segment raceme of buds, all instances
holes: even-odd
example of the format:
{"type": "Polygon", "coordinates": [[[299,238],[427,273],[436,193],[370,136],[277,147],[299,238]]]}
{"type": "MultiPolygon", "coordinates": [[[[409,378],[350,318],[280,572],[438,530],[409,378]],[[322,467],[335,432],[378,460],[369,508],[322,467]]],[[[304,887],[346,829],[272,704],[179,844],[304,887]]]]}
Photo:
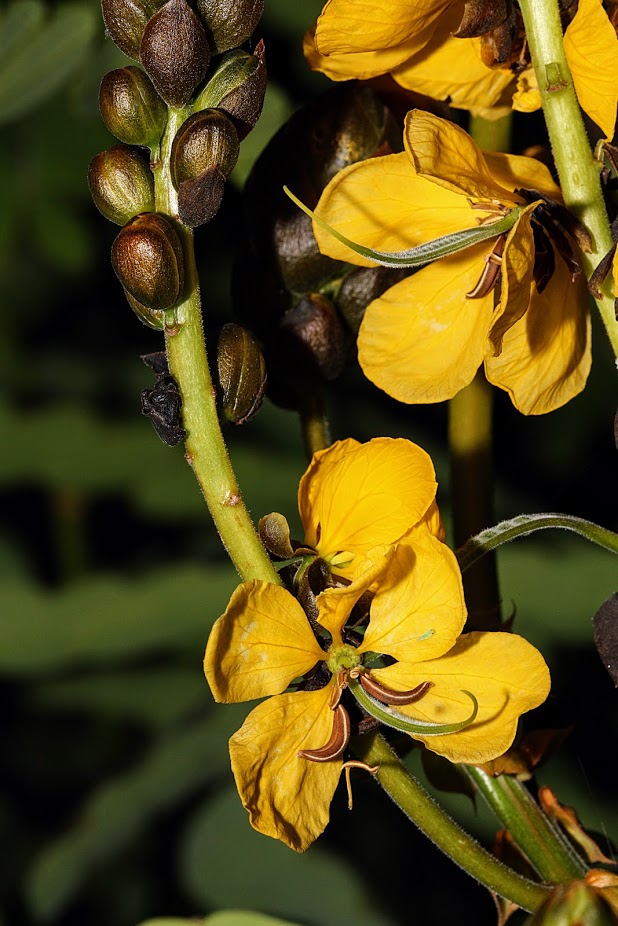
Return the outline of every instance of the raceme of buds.
{"type": "Polygon", "coordinates": [[[242,45],[250,37],[257,25],[262,15],[264,7],[264,0],[197,0],[197,5],[217,54],[242,45]]]}
{"type": "Polygon", "coordinates": [[[154,178],[147,163],[139,152],[124,145],[117,145],[100,153],[91,161],[88,172],[88,184],[95,204],[105,217],[122,226],[139,213],[154,210],[154,178]]]}
{"type": "Polygon", "coordinates": [[[219,209],[223,195],[225,181],[236,163],[239,151],[238,135],[233,124],[226,115],[216,110],[209,109],[195,114],[185,121],[175,136],[170,157],[171,176],[178,193],[178,210],[181,221],[192,228],[210,220],[219,209]]]}
{"type": "Polygon", "coordinates": [[[219,334],[217,353],[218,382],[220,390],[219,399],[223,416],[228,420],[237,424],[245,423],[256,414],[262,404],[266,383],[266,368],[262,352],[249,332],[240,326],[229,322],[223,326],[219,334]]]}
{"type": "Polygon", "coordinates": [[[108,129],[122,141],[128,144],[147,146],[152,148],[157,147],[165,126],[167,115],[166,108],[149,78],[141,69],[135,66],[128,66],[108,72],[103,78],[100,87],[99,100],[102,117],[108,129]]]}
{"type": "Polygon", "coordinates": [[[175,304],[182,295],[184,279],[183,258],[181,241],[170,220],[158,213],[147,213],[137,216],[125,225],[116,238],[112,246],[112,266],[125,290],[144,307],[162,311],[175,304]]]}
{"type": "Polygon", "coordinates": [[[150,19],[161,5],[161,0],[102,0],[102,12],[106,30],[118,48],[131,58],[138,60],[141,40],[145,27],[150,19]]]}
{"type": "Polygon", "coordinates": [[[140,47],[140,58],[158,93],[171,107],[180,108],[186,105],[196,87],[205,76],[210,58],[210,47],[206,33],[198,17],[184,0],[170,0],[151,18],[145,28],[140,47]]]}
{"type": "Polygon", "coordinates": [[[267,81],[264,43],[260,40],[253,54],[237,49],[229,52],[223,56],[214,73],[193,103],[194,112],[207,108],[220,108],[233,119],[241,141],[255,125],[262,111],[267,81]]]}

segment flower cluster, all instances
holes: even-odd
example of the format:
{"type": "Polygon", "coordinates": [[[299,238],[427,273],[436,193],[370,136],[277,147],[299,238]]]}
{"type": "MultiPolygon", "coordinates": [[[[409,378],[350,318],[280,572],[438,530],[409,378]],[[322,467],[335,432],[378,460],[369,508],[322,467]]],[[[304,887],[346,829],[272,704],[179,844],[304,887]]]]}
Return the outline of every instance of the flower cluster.
{"type": "Polygon", "coordinates": [[[363,729],[363,715],[347,688],[356,680],[371,695],[419,724],[415,738],[452,762],[483,763],[503,753],[513,741],[520,715],[543,702],[549,691],[549,672],[540,654],[522,638],[508,633],[462,633],[466,617],[461,577],[455,556],[442,540],[442,528],[435,502],[436,483],[430,457],[407,440],[380,438],[363,445],[349,439],[315,455],[299,486],[299,506],[305,532],[303,542],[287,541],[301,560],[299,572],[318,562],[323,581],[312,602],[304,607],[289,589],[256,580],[239,585],[213,629],[205,652],[205,673],[216,700],[228,703],[268,697],[252,711],[230,742],[231,763],[239,793],[255,828],[303,852],[327,826],[330,804],[346,759],[351,734],[363,729]],[[478,703],[478,710],[470,723],[470,700],[469,691],[478,703]]]}

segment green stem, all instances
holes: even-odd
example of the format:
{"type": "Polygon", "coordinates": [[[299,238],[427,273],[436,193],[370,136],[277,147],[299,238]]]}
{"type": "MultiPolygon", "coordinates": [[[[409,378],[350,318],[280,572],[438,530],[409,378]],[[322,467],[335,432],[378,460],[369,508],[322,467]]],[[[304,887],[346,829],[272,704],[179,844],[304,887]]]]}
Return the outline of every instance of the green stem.
{"type": "MultiPolygon", "coordinates": [[[[183,299],[172,309],[176,323],[166,328],[166,349],[170,371],[178,383],[183,402],[183,423],[187,431],[186,458],[192,467],[221,538],[240,575],[245,581],[254,578],[280,585],[280,579],[259,539],[244,503],[230,462],[219,424],[214,391],[208,364],[202,324],[200,293],[191,231],[177,222],[176,227],[183,244],[185,271],[185,293],[183,299]]],[[[184,111],[170,110],[167,128],[162,141],[160,161],[154,165],[156,209],[178,221],[177,197],[170,175],[170,150],[176,132],[186,116],[184,111]]]]}
{"type": "MultiPolygon", "coordinates": [[[[455,546],[459,546],[494,521],[493,505],[492,446],[492,418],[493,390],[481,370],[471,384],[459,392],[449,403],[449,433],[450,477],[455,546]]],[[[496,561],[495,556],[488,556],[464,576],[465,597],[470,616],[470,624],[475,629],[498,629],[500,625],[500,603],[496,561]]]]}
{"type": "Polygon", "coordinates": [[[491,808],[544,881],[555,883],[563,883],[582,877],[587,867],[540,808],[524,785],[512,776],[504,775],[492,777],[479,768],[472,766],[460,766],[477,787],[491,808]]]}
{"type": "MultiPolygon", "coordinates": [[[[557,0],[519,0],[529,46],[541,96],[545,119],[565,204],[589,230],[593,238],[593,251],[582,255],[584,270],[588,279],[602,257],[609,251],[613,244],[600,183],[600,167],[593,158],[563,47],[563,35],[557,0]]],[[[604,284],[602,297],[596,301],[615,355],[618,357],[618,325],[615,315],[610,279],[604,284]]]]}
{"type": "Polygon", "coordinates": [[[354,749],[361,760],[372,766],[379,766],[375,777],[391,798],[413,823],[460,867],[490,890],[530,911],[535,911],[549,896],[549,888],[522,877],[496,859],[452,820],[433,800],[414,777],[408,771],[388,744],[378,733],[353,738],[354,749]]]}

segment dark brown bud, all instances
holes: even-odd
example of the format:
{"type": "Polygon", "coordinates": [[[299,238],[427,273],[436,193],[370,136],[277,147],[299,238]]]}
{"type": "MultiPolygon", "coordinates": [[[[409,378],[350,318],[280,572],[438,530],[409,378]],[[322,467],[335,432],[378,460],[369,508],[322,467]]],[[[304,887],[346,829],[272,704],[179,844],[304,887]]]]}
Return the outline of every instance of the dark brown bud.
{"type": "Polygon", "coordinates": [[[122,141],[128,144],[157,147],[165,126],[167,115],[166,108],[149,78],[141,69],[135,66],[129,66],[108,72],[100,84],[99,101],[102,117],[108,129],[122,141]]]}
{"type": "Polygon", "coordinates": [[[149,20],[161,5],[161,0],[102,0],[102,12],[106,30],[118,48],[131,58],[138,60],[140,44],[144,30],[149,20]]]}
{"type": "Polygon", "coordinates": [[[180,220],[189,227],[196,227],[210,220],[219,209],[223,195],[225,181],[237,161],[239,150],[238,135],[232,122],[222,113],[217,110],[205,110],[195,114],[185,121],[174,138],[170,159],[171,177],[178,191],[178,208],[180,220]]]}
{"type": "Polygon", "coordinates": [[[409,274],[409,270],[379,267],[360,267],[352,269],[344,278],[337,293],[336,304],[339,311],[353,333],[357,335],[367,305],[409,274]]]}
{"type": "Polygon", "coordinates": [[[164,310],[175,304],[182,295],[184,278],[182,246],[180,239],[171,222],[165,216],[155,213],[145,213],[134,218],[120,231],[112,246],[112,265],[120,281],[129,294],[143,306],[149,309],[164,310]]]}
{"type": "Polygon", "coordinates": [[[237,48],[224,55],[211,79],[207,83],[193,104],[194,111],[210,108],[218,108],[224,111],[233,119],[241,140],[254,127],[262,111],[266,86],[265,45],[261,40],[252,55],[237,48]]]}
{"type": "Polygon", "coordinates": [[[95,204],[105,217],[119,225],[123,225],[139,213],[154,210],[154,178],[147,163],[138,151],[123,145],[117,145],[99,154],[91,161],[88,172],[88,182],[91,194],[95,204]]]}
{"type": "Polygon", "coordinates": [[[170,0],[150,19],[144,31],[140,48],[140,58],[158,93],[171,107],[180,108],[186,105],[196,87],[206,74],[210,58],[210,46],[204,29],[198,17],[184,0],[170,0]]]}
{"type": "Polygon", "coordinates": [[[212,41],[215,53],[221,53],[241,45],[250,37],[257,25],[262,15],[264,7],[264,0],[197,0],[198,9],[205,24],[209,37],[212,41]]]}
{"type": "Polygon", "coordinates": [[[222,412],[226,419],[237,424],[245,423],[256,414],[262,403],[266,385],[266,367],[262,353],[251,334],[245,329],[233,323],[224,324],[219,334],[217,353],[218,382],[220,390],[219,400],[222,412]]]}
{"type": "Polygon", "coordinates": [[[497,28],[506,20],[510,13],[511,5],[508,0],[465,0],[463,15],[458,28],[454,36],[460,38],[478,37],[497,28]]]}

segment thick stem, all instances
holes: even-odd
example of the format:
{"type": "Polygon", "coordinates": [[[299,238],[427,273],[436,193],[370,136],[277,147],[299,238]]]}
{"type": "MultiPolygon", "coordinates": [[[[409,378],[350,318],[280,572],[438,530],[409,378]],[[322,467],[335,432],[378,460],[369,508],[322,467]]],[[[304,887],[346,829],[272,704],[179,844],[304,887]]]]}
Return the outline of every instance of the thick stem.
{"type": "MultiPolygon", "coordinates": [[[[589,230],[593,238],[593,252],[583,255],[583,267],[588,279],[604,254],[609,251],[613,244],[600,183],[600,167],[593,158],[563,47],[563,35],[557,0],[519,0],[529,46],[541,96],[545,119],[565,204],[589,230]]],[[[615,317],[611,282],[608,278],[603,288],[603,296],[596,301],[615,355],[618,356],[618,324],[615,317]]]]}
{"type": "MultiPolygon", "coordinates": [[[[241,496],[222,435],[216,407],[215,394],[208,365],[202,323],[199,283],[195,263],[192,232],[178,223],[177,229],[183,244],[185,270],[184,298],[174,307],[175,324],[166,329],[166,348],[170,371],[176,380],[182,396],[183,424],[187,431],[186,457],[193,469],[223,543],[243,580],[255,579],[280,584],[280,579],[259,539],[241,496]]],[[[169,157],[173,138],[185,115],[183,111],[170,110],[168,125],[162,142],[160,161],[154,166],[156,209],[178,221],[177,198],[169,172],[169,157]]]]}
{"type": "Polygon", "coordinates": [[[500,862],[464,831],[436,804],[419,783],[407,770],[383,737],[376,733],[354,738],[353,747],[360,759],[372,766],[379,766],[376,778],[391,798],[413,823],[460,867],[490,890],[530,911],[535,911],[549,895],[549,888],[525,879],[500,862]]]}
{"type": "MultiPolygon", "coordinates": [[[[451,486],[455,547],[459,546],[494,521],[493,503],[492,450],[492,389],[481,370],[472,383],[449,401],[449,439],[451,486]]],[[[500,624],[500,603],[495,555],[487,555],[464,575],[464,585],[466,601],[470,616],[469,621],[473,629],[497,629],[500,624]]]]}
{"type": "Polygon", "coordinates": [[[571,848],[566,840],[543,812],[524,785],[512,776],[502,775],[493,778],[479,768],[471,766],[460,766],[480,790],[489,805],[543,880],[553,883],[561,883],[580,878],[585,874],[587,867],[571,848]]]}

